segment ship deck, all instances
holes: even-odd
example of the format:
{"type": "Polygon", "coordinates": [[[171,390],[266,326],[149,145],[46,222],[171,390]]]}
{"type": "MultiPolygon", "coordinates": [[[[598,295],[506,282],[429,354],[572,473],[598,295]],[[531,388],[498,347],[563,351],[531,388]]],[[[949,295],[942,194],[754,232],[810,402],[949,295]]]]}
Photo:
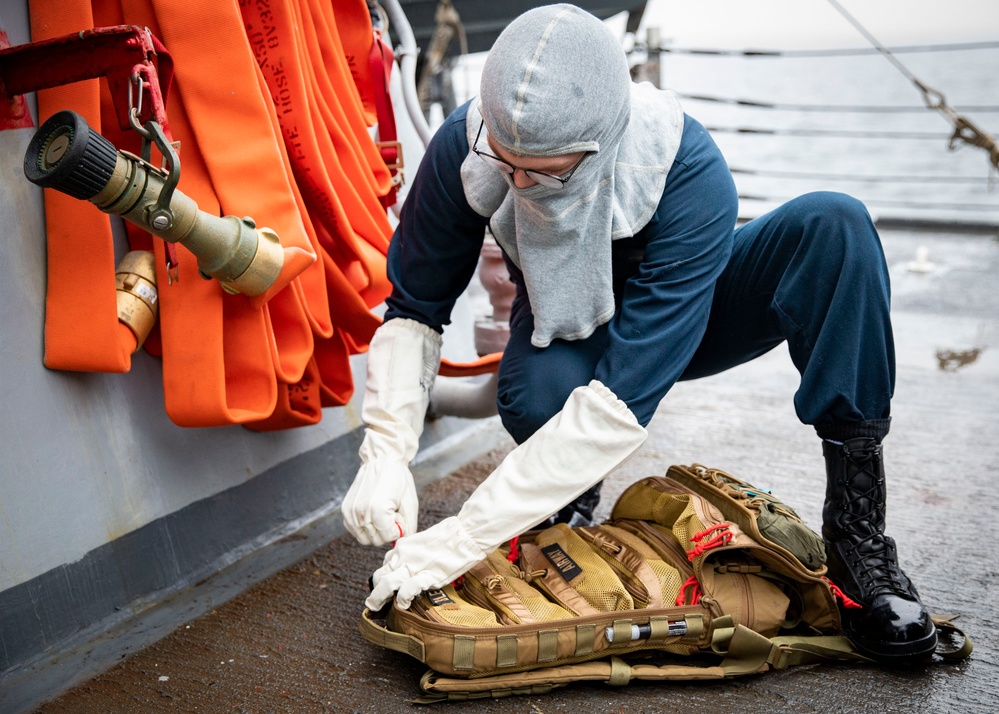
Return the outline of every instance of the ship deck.
{"type": "MultiPolygon", "coordinates": [[[[898,369],[892,431],[884,443],[889,490],[888,531],[898,540],[901,561],[931,611],[955,613],[977,648],[966,662],[902,669],[830,663],[718,683],[632,684],[623,688],[581,683],[543,695],[437,706],[446,711],[616,713],[659,712],[978,712],[995,711],[999,668],[999,570],[990,548],[999,541],[997,478],[999,474],[999,237],[994,233],[883,229],[882,233],[893,282],[893,313],[898,369]],[[922,246],[935,269],[917,273],[908,268],[922,246]]],[[[64,653],[32,674],[34,696],[60,691],[66,682],[82,678],[73,688],[35,709],[40,714],[191,712],[360,712],[371,714],[409,711],[424,666],[406,656],[377,648],[360,637],[356,627],[370,572],[380,564],[382,549],[357,546],[332,516],[258,553],[139,619],[139,625],[111,634],[83,651],[64,653]],[[109,656],[123,657],[108,668],[109,656]]],[[[649,444],[607,481],[600,513],[605,516],[618,493],[637,478],[664,473],[669,464],[701,463],[722,469],[772,491],[795,507],[813,528],[820,524],[824,482],[820,444],[811,428],[799,424],[791,403],[797,376],[783,347],[723,375],[677,385],[653,420],[649,444]]],[[[466,496],[513,445],[510,441],[496,451],[422,488],[421,525],[455,513],[466,496]]]]}

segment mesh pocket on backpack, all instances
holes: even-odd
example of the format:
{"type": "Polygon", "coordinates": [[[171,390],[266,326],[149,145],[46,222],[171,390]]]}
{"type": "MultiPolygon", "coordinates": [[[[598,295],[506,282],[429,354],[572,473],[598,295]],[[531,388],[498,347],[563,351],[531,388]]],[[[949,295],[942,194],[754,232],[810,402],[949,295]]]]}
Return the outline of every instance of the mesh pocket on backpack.
{"type": "Polygon", "coordinates": [[[452,585],[446,585],[441,588],[426,591],[413,600],[412,610],[431,620],[466,627],[495,627],[499,624],[494,612],[483,608],[469,601],[456,591],[452,585]]]}
{"type": "Polygon", "coordinates": [[[581,536],[592,544],[618,574],[633,598],[636,608],[660,608],[673,606],[684,579],[677,568],[662,559],[649,544],[636,535],[621,528],[606,524],[599,526],[579,529],[581,536]]]}
{"type": "MultiPolygon", "coordinates": [[[[687,548],[695,535],[705,530],[705,523],[695,506],[695,500],[701,498],[685,492],[667,490],[672,486],[658,479],[650,478],[635,483],[622,494],[612,512],[612,519],[633,519],[653,522],[671,530],[680,544],[687,548]]],[[[702,502],[704,508],[713,508],[706,502],[702,502]]]]}
{"type": "Polygon", "coordinates": [[[535,545],[544,556],[552,570],[590,605],[599,612],[634,609],[633,598],[616,573],[591,546],[565,524],[557,524],[539,533],[535,539],[535,545]]]}
{"type": "Polygon", "coordinates": [[[526,581],[532,574],[525,573],[515,564],[509,561],[503,551],[497,550],[490,554],[487,559],[472,567],[464,576],[462,590],[471,601],[496,612],[500,622],[504,624],[519,624],[573,618],[573,613],[548,599],[544,594],[526,581]]]}

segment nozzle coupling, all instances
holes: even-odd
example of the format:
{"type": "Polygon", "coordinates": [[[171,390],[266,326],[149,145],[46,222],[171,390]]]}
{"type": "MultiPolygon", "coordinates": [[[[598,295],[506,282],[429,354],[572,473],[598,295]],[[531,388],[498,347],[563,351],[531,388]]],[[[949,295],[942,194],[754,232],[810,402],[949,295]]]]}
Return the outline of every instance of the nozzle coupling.
{"type": "Polygon", "coordinates": [[[270,228],[257,228],[252,218],[219,217],[200,210],[194,200],[174,188],[178,177],[154,166],[139,157],[118,150],[105,138],[91,129],[80,115],[68,110],[56,113],[41,126],[30,143],[24,159],[24,172],[29,181],[93,203],[103,212],[116,215],[169,242],[181,244],[197,257],[200,273],[218,279],[226,292],[260,296],[274,283],[280,273],[284,255],[278,236],[270,228]]]}
{"type": "Polygon", "coordinates": [[[136,337],[136,352],[144,343],[156,321],[158,314],[158,292],[156,283],[155,260],[153,252],[136,250],[127,253],[116,268],[116,298],[118,318],[120,322],[128,327],[136,337]]]}

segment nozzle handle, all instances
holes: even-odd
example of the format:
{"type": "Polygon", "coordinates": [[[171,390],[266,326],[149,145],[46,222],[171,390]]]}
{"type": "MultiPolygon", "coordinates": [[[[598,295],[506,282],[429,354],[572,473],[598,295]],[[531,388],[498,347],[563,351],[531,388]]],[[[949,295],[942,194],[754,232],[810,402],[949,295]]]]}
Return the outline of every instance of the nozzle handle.
{"type": "Polygon", "coordinates": [[[91,129],[83,117],[71,110],[63,110],[50,117],[38,130],[30,142],[24,158],[24,172],[27,179],[37,185],[58,190],[79,199],[87,200],[98,194],[107,184],[111,178],[116,165],[117,151],[113,144],[104,137],[91,129]]]}

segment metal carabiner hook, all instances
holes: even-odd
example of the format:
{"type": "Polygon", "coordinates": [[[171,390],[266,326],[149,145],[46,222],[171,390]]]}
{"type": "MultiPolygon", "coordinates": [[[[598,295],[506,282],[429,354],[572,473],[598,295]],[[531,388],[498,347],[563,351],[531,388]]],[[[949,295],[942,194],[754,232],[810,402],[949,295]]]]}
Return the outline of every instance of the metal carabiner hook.
{"type": "Polygon", "coordinates": [[[140,124],[139,118],[142,110],[142,100],[145,88],[145,83],[141,75],[135,72],[130,76],[131,81],[128,85],[128,105],[129,109],[128,116],[131,127],[143,138],[140,150],[140,157],[148,163],[151,158],[151,144],[154,138],[150,132],[140,124]],[[138,101],[133,95],[133,84],[138,87],[138,101]]]}

